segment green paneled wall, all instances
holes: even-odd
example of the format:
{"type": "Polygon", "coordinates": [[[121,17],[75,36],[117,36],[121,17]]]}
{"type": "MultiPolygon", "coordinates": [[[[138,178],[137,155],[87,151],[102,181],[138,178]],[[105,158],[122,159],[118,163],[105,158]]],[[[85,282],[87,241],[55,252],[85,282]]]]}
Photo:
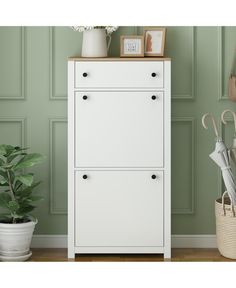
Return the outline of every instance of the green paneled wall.
{"type": "MultiPolygon", "coordinates": [[[[0,143],[8,143],[30,147],[32,151],[39,152],[47,156],[47,161],[35,170],[37,179],[43,179],[43,183],[39,189],[45,198],[35,213],[39,220],[36,231],[39,234],[67,234],[67,140],[67,56],[80,55],[82,38],[82,34],[67,27],[0,27],[0,143]]],[[[224,188],[219,171],[207,156],[214,147],[214,136],[212,130],[206,131],[201,127],[201,118],[202,114],[209,111],[215,114],[218,118],[222,110],[228,108],[235,109],[235,104],[227,100],[227,81],[236,44],[236,27],[167,27],[166,55],[172,57],[172,234],[215,234],[214,201],[224,188]]],[[[142,34],[142,27],[120,27],[112,36],[112,43],[110,49],[110,56],[119,56],[119,35],[142,34]]],[[[227,127],[220,125],[220,129],[228,144],[233,136],[233,125],[230,121],[227,127]]]]}

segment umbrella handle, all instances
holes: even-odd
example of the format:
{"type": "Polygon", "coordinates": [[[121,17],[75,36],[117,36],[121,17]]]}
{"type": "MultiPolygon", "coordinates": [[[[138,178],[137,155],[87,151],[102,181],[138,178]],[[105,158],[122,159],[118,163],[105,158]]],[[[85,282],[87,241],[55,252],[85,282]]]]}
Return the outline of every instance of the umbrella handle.
{"type": "Polygon", "coordinates": [[[228,112],[232,114],[233,116],[234,122],[235,134],[236,136],[236,116],[235,112],[231,111],[233,110],[227,109],[223,111],[221,115],[221,119],[224,124],[228,124],[227,123],[226,119],[224,119],[225,114],[228,112]]]}
{"type": "Polygon", "coordinates": [[[222,203],[223,215],[226,216],[226,210],[224,201],[226,193],[227,195],[228,193],[229,200],[230,198],[231,206],[232,216],[235,217],[235,213],[234,206],[233,206],[231,197],[227,191],[225,191],[222,196],[222,203]]]}
{"type": "Polygon", "coordinates": [[[209,129],[208,128],[205,122],[207,117],[210,117],[212,121],[213,126],[216,137],[219,138],[219,134],[217,128],[215,120],[212,114],[208,113],[207,113],[203,115],[202,120],[202,124],[205,129],[209,129]]]}

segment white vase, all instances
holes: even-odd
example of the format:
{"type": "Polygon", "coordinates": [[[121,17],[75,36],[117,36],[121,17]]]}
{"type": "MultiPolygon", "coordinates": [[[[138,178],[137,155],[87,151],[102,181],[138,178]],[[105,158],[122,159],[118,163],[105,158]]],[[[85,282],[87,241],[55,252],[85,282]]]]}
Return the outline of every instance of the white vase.
{"type": "Polygon", "coordinates": [[[31,222],[24,223],[12,224],[0,223],[0,261],[24,261],[28,259],[31,255],[30,247],[33,233],[35,226],[38,222],[30,221],[31,222]]]}
{"type": "Polygon", "coordinates": [[[110,44],[111,40],[111,36],[106,34],[106,33],[105,29],[92,29],[90,30],[85,30],[83,33],[82,51],[81,54],[82,57],[107,57],[110,44]],[[107,40],[107,36],[108,38],[108,43],[107,40]]]}

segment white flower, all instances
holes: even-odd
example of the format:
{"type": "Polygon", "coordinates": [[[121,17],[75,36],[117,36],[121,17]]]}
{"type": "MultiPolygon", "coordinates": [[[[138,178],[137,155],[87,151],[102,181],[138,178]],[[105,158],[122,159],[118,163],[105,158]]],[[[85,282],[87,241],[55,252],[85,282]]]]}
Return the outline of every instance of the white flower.
{"type": "Polygon", "coordinates": [[[71,26],[71,28],[75,31],[83,32],[85,29],[85,27],[83,26],[71,26]]]}
{"type": "Polygon", "coordinates": [[[105,28],[108,34],[110,34],[116,31],[117,30],[119,26],[106,26],[105,28]]]}
{"type": "Polygon", "coordinates": [[[85,30],[91,30],[95,28],[94,26],[84,26],[85,28],[85,30]]]}
{"type": "Polygon", "coordinates": [[[107,32],[107,34],[110,34],[117,30],[119,26],[71,26],[71,27],[74,31],[83,32],[87,30],[89,30],[101,28],[105,29],[107,32]]]}

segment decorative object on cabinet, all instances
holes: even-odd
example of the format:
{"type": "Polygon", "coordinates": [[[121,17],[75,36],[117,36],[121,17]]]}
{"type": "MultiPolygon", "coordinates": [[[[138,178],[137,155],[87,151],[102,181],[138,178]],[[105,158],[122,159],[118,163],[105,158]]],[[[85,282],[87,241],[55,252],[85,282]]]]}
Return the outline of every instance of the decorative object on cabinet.
{"type": "Polygon", "coordinates": [[[132,36],[128,35],[130,36],[120,36],[120,56],[123,57],[143,57],[144,55],[144,37],[135,35],[136,36],[132,36]]]}
{"type": "Polygon", "coordinates": [[[0,188],[2,188],[0,195],[0,207],[4,209],[0,215],[0,260],[5,261],[23,261],[28,259],[31,255],[30,246],[32,236],[37,220],[29,213],[36,208],[35,201],[42,200],[41,196],[32,194],[34,188],[40,184],[40,182],[34,182],[33,173],[27,172],[23,169],[31,167],[42,162],[44,158],[43,156],[37,153],[26,154],[26,148],[15,147],[2,144],[4,145],[0,145],[0,188]]]}
{"type": "Polygon", "coordinates": [[[70,58],[68,62],[68,258],[74,258],[76,253],[163,253],[165,258],[171,258],[171,236],[170,223],[171,215],[170,203],[171,196],[170,163],[170,128],[171,62],[169,58],[102,58],[98,59],[70,58]]]}
{"type": "Polygon", "coordinates": [[[145,53],[144,51],[145,56],[164,56],[165,41],[166,29],[167,28],[160,28],[150,27],[146,27],[144,30],[144,39],[145,53]]]}
{"type": "Polygon", "coordinates": [[[72,29],[76,31],[83,32],[83,37],[82,46],[81,57],[107,57],[111,41],[111,34],[118,29],[118,26],[72,26],[72,29]]]}
{"type": "Polygon", "coordinates": [[[236,49],[235,49],[233,62],[232,65],[230,75],[228,82],[228,95],[230,100],[236,102],[236,49]]]}

